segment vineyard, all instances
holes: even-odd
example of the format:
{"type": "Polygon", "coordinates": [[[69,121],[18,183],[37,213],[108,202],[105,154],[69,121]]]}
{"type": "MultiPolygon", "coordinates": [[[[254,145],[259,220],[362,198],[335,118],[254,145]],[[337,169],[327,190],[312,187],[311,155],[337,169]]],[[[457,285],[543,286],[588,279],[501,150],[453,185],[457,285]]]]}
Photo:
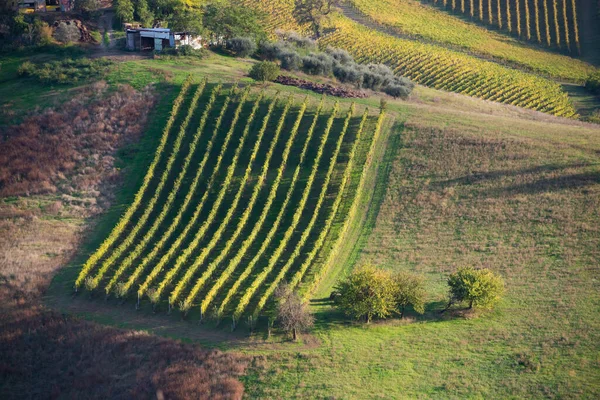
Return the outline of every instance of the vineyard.
{"type": "Polygon", "coordinates": [[[524,40],[534,41],[542,45],[564,49],[574,54],[580,54],[580,47],[578,5],[576,0],[472,0],[468,1],[460,0],[460,6],[456,0],[432,0],[432,3],[444,9],[462,13],[473,19],[515,35],[524,40]]]}
{"type": "MultiPolygon", "coordinates": [[[[577,59],[528,46],[517,39],[465,21],[436,8],[413,0],[350,0],[353,9],[365,15],[375,22],[409,37],[449,46],[456,49],[499,60],[509,62],[513,65],[558,78],[582,82],[594,68],[590,65],[577,59]]],[[[478,2],[483,8],[476,9],[478,19],[482,10],[484,21],[496,21],[496,0],[482,0],[478,2]]],[[[536,34],[546,31],[544,25],[537,24],[536,34]]],[[[471,2],[462,1],[460,5],[470,6],[471,2]]],[[[549,44],[551,38],[546,38],[549,44]]],[[[539,21],[539,17],[533,21],[539,21]]]]}
{"type": "Polygon", "coordinates": [[[84,289],[110,297],[137,300],[138,307],[149,301],[155,308],[162,304],[170,311],[175,308],[185,314],[198,313],[200,320],[209,316],[218,319],[231,316],[235,322],[246,316],[255,321],[268,306],[276,287],[284,281],[308,295],[324,273],[327,257],[336,248],[328,244],[337,242],[357,212],[356,203],[366,164],[383,122],[384,112],[373,115],[352,105],[342,108],[339,103],[330,104],[324,96],[318,104],[311,104],[308,97],[301,101],[244,87],[209,84],[206,80],[196,84],[188,77],[174,102],[155,154],[139,189],[127,209],[109,235],[84,264],[75,282],[76,291],[84,289]]]}
{"type": "MultiPolygon", "coordinates": [[[[568,96],[558,83],[540,76],[511,68],[467,54],[440,46],[396,37],[376,31],[351,20],[343,15],[335,14],[330,17],[331,28],[328,33],[319,39],[319,45],[323,48],[331,46],[348,50],[359,63],[381,63],[389,65],[396,74],[403,75],[420,84],[442,90],[464,94],[488,100],[517,106],[569,118],[577,118],[578,116],[568,96]]],[[[245,4],[267,13],[266,26],[273,31],[282,27],[293,27],[293,18],[286,12],[269,13],[269,10],[293,10],[293,2],[289,0],[281,0],[266,2],[259,2],[255,0],[245,0],[245,4]]],[[[303,27],[295,25],[297,31],[305,31],[303,27]]]]}

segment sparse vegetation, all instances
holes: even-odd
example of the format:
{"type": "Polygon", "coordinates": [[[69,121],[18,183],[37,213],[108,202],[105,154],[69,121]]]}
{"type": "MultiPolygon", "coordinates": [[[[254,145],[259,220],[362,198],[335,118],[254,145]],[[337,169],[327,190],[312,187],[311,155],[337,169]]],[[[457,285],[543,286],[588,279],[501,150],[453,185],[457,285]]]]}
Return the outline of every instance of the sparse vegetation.
{"type": "Polygon", "coordinates": [[[52,61],[41,64],[37,64],[27,61],[20,65],[18,69],[18,75],[25,77],[33,77],[45,84],[75,84],[79,82],[87,81],[87,82],[101,79],[108,71],[113,64],[110,60],[101,58],[97,59],[81,58],[75,59],[64,59],[60,61],[52,61]]]}

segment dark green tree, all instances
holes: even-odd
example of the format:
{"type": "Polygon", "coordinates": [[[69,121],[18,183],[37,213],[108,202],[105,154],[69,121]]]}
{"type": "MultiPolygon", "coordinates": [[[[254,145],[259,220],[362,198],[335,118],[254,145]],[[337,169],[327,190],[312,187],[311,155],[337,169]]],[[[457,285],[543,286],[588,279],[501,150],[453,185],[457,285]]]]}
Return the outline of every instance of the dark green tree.
{"type": "Polygon", "coordinates": [[[147,0],[137,0],[135,7],[135,11],[136,19],[141,23],[143,27],[152,27],[154,20],[154,14],[150,11],[147,0]]]}
{"type": "Polygon", "coordinates": [[[131,0],[116,0],[115,8],[115,12],[117,17],[122,22],[129,22],[133,21],[134,17],[134,8],[133,4],[131,0]]]}
{"type": "Polygon", "coordinates": [[[308,24],[313,32],[315,37],[318,38],[321,36],[324,23],[328,18],[332,10],[333,4],[333,0],[295,0],[294,10],[293,10],[292,14],[296,21],[301,25],[308,24]]]}
{"type": "Polygon", "coordinates": [[[262,27],[262,17],[260,13],[248,7],[236,4],[235,2],[222,2],[218,3],[212,3],[204,7],[204,17],[203,19],[205,28],[211,32],[216,37],[225,39],[225,40],[236,37],[252,37],[256,42],[260,42],[266,38],[266,33],[262,27]]]}

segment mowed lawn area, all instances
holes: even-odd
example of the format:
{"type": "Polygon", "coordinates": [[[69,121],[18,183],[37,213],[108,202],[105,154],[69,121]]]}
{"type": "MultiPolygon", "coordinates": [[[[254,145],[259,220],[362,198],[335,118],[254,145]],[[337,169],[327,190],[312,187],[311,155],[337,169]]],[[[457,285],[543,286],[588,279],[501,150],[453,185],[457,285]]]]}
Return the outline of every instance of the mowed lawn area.
{"type": "MultiPolygon", "coordinates": [[[[598,261],[600,257],[600,130],[592,125],[568,126],[552,121],[528,121],[498,116],[486,116],[409,104],[401,109],[409,115],[391,138],[387,161],[382,164],[379,186],[387,186],[377,217],[363,233],[364,246],[356,258],[356,265],[370,263],[389,269],[414,271],[425,275],[430,295],[425,315],[402,322],[373,323],[369,326],[348,325],[327,306],[315,301],[318,320],[316,335],[321,344],[316,349],[285,354],[265,353],[265,361],[244,382],[251,397],[348,398],[597,398],[600,394],[600,301],[598,261]],[[461,313],[439,314],[446,301],[446,278],[456,267],[469,266],[492,268],[506,279],[507,290],[505,298],[493,312],[475,315],[461,313]]],[[[321,297],[326,297],[330,287],[323,287],[321,297]]]]}

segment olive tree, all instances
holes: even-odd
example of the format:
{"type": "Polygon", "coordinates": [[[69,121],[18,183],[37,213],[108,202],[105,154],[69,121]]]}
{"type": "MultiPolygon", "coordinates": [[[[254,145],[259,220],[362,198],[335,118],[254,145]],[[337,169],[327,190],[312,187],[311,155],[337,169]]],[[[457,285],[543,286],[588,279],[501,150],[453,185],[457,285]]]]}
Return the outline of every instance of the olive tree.
{"type": "Polygon", "coordinates": [[[448,309],[454,304],[467,302],[469,310],[474,307],[486,308],[490,309],[500,300],[504,292],[504,282],[502,278],[489,269],[475,269],[471,267],[462,267],[448,277],[449,293],[449,302],[447,307],[444,311],[448,309]]]}
{"type": "Polygon", "coordinates": [[[396,307],[395,291],[393,282],[390,272],[373,267],[375,266],[366,265],[355,270],[347,277],[339,282],[335,288],[335,304],[347,315],[358,320],[364,319],[368,324],[373,317],[386,318],[390,316],[394,311],[396,307]]]}

